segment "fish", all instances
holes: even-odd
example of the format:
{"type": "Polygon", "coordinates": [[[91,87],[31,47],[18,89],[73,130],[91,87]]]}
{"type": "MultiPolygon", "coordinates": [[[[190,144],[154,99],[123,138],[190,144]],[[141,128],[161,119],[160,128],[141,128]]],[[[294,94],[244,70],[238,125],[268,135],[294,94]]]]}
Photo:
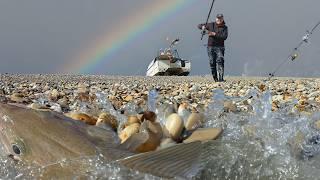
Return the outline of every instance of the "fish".
{"type": "Polygon", "coordinates": [[[204,142],[198,141],[190,143],[184,143],[156,151],[138,154],[122,147],[119,138],[114,131],[103,128],[88,125],[80,121],[75,121],[70,118],[56,112],[50,111],[39,111],[21,106],[0,103],[0,144],[3,148],[2,156],[12,159],[18,162],[22,162],[31,166],[34,165],[44,167],[45,171],[42,176],[43,179],[70,178],[76,172],[83,170],[87,172],[86,165],[79,163],[71,167],[65,166],[61,166],[59,162],[87,157],[101,156],[106,162],[113,162],[125,167],[142,172],[165,178],[191,178],[197,175],[204,167],[208,160],[209,148],[207,148],[209,142],[204,142]]]}

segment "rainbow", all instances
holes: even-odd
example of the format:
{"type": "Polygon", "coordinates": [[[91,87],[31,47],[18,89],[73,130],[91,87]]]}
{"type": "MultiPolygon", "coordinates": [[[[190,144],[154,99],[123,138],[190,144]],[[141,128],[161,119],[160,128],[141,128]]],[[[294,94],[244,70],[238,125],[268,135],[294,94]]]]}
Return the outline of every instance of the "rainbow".
{"type": "Polygon", "coordinates": [[[80,51],[81,53],[72,58],[69,64],[64,64],[63,68],[63,72],[84,74],[93,73],[96,67],[102,62],[111,61],[113,55],[123,47],[137,38],[142,33],[146,32],[161,21],[173,15],[183,9],[189,6],[197,0],[156,0],[158,1],[153,1],[145,6],[139,11],[137,13],[130,16],[125,20],[120,20],[121,24],[115,25],[113,30],[109,30],[103,35],[97,38],[96,40],[89,44],[88,48],[80,51]]]}

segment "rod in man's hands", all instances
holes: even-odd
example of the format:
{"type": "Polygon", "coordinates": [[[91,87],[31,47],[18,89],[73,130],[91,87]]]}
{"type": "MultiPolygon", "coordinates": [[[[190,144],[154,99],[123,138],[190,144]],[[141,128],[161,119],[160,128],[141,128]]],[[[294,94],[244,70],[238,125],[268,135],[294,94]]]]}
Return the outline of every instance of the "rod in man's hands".
{"type": "MultiPolygon", "coordinates": [[[[208,23],[212,10],[215,0],[213,0],[209,11],[205,26],[206,27],[208,23]]],[[[206,33],[205,29],[202,30],[201,40],[203,40],[203,37],[206,33]]]]}

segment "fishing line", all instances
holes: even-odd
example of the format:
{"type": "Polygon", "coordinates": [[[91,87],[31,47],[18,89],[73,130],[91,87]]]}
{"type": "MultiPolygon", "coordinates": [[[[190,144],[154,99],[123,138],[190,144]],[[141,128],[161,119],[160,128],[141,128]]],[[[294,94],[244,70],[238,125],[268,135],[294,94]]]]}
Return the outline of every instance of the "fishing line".
{"type": "Polygon", "coordinates": [[[268,80],[269,80],[274,77],[276,72],[288,61],[286,60],[290,60],[293,61],[297,59],[299,55],[298,52],[299,52],[299,48],[304,44],[309,42],[310,37],[319,26],[320,25],[320,21],[310,30],[312,31],[307,30],[306,34],[302,37],[302,41],[294,48],[290,55],[279,64],[272,73],[269,73],[269,77],[268,80]]]}

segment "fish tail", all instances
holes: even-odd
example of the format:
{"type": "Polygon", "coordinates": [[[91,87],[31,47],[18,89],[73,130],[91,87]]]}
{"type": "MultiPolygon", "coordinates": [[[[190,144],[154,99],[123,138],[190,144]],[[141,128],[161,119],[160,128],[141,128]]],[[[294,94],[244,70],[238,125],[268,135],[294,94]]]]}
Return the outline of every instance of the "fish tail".
{"type": "Polygon", "coordinates": [[[176,177],[185,178],[191,178],[195,176],[203,169],[205,165],[208,161],[209,153],[208,143],[205,143],[198,141],[190,143],[181,144],[157,151],[149,152],[132,156],[122,159],[118,160],[119,163],[125,166],[142,172],[147,173],[166,178],[172,178],[176,177]]]}

